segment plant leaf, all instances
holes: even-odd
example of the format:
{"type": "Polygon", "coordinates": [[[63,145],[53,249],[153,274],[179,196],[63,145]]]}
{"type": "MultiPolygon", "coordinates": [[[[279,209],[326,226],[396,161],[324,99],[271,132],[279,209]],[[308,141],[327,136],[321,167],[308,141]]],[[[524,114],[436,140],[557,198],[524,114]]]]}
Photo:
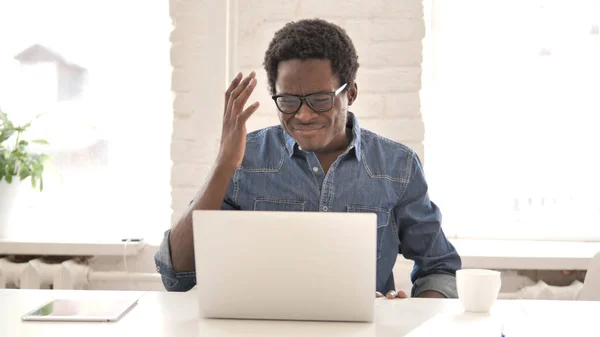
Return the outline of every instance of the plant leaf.
{"type": "MultiPolygon", "coordinates": [[[[39,115],[29,122],[23,125],[16,126],[8,119],[8,115],[0,110],[0,180],[5,179],[9,184],[16,178],[24,181],[27,177],[31,178],[32,187],[36,189],[39,184],[39,190],[43,191],[43,181],[42,177],[44,170],[45,161],[51,157],[45,154],[31,153],[28,149],[30,142],[25,140],[21,140],[20,135],[22,132],[26,132],[33,122],[44,114],[39,115]],[[7,145],[1,145],[4,141],[15,137],[19,140],[14,149],[12,147],[8,148],[7,145]]],[[[47,145],[49,144],[45,139],[35,139],[32,143],[47,145]]]]}
{"type": "Polygon", "coordinates": [[[4,142],[5,141],[11,137],[15,132],[16,131],[12,128],[4,127],[4,128],[0,134],[0,143],[4,142]]]}
{"type": "Polygon", "coordinates": [[[38,119],[46,113],[41,113],[43,114],[39,114],[36,116],[31,120],[25,124],[20,126],[19,128],[21,131],[25,131],[26,129],[30,127],[33,122],[34,121],[38,119]]]}
{"type": "Polygon", "coordinates": [[[4,123],[2,124],[7,124],[9,123],[8,116],[7,114],[0,109],[0,120],[4,123]]]}
{"type": "Polygon", "coordinates": [[[41,172],[43,171],[43,167],[41,163],[40,164],[39,159],[32,162],[32,170],[35,172],[41,172]]]}
{"type": "Polygon", "coordinates": [[[22,166],[19,173],[21,181],[25,179],[29,176],[31,175],[31,169],[27,166],[22,166]]]}

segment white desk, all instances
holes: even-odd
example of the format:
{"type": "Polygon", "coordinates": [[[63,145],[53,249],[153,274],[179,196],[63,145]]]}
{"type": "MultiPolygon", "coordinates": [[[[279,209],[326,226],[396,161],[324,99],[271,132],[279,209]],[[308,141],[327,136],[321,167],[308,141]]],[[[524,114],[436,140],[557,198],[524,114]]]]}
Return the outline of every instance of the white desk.
{"type": "Polygon", "coordinates": [[[486,337],[499,337],[502,323],[506,325],[506,337],[539,336],[579,336],[600,336],[600,328],[597,322],[600,311],[600,302],[516,301],[498,301],[490,315],[464,314],[457,300],[416,299],[400,300],[376,299],[376,323],[353,323],[211,320],[201,320],[193,293],[147,292],[149,293],[39,290],[0,290],[0,336],[21,337],[49,336],[78,337],[106,336],[110,337],[131,336],[171,336],[175,337],[218,336],[259,336],[263,337],[276,336],[317,336],[338,337],[345,336],[414,337],[435,336],[486,337]],[[21,322],[20,315],[57,296],[140,296],[139,304],[118,322],[106,323],[21,322]]]}

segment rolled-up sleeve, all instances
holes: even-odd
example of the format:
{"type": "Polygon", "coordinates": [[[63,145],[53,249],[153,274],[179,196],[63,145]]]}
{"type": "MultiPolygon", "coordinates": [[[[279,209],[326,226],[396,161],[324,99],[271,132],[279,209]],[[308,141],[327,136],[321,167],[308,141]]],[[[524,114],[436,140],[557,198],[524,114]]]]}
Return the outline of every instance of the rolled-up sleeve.
{"type": "Polygon", "coordinates": [[[441,222],[441,213],[439,209],[430,199],[428,195],[428,189],[421,163],[416,154],[412,153],[407,185],[402,196],[402,200],[395,209],[395,214],[399,227],[400,250],[404,257],[415,262],[411,276],[413,287],[410,295],[414,297],[427,290],[436,291],[449,298],[457,298],[455,274],[457,270],[461,268],[461,259],[455,248],[447,239],[442,229],[441,222]]]}
{"type": "Polygon", "coordinates": [[[439,292],[447,298],[458,298],[457,293],[455,276],[446,274],[430,274],[419,278],[414,282],[411,297],[417,297],[422,293],[429,290],[439,292]]]}
{"type": "Polygon", "coordinates": [[[186,272],[175,272],[172,265],[169,240],[171,230],[169,228],[165,233],[162,241],[157,252],[154,257],[157,271],[161,274],[162,281],[167,291],[173,291],[184,292],[193,288],[196,284],[196,274],[194,271],[186,272]]]}

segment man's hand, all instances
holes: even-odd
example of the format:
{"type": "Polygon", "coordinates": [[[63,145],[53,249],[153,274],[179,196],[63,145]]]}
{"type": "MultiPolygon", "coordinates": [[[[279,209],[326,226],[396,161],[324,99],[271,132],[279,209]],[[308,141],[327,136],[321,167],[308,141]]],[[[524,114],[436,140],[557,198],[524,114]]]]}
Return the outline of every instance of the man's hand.
{"type": "MultiPolygon", "coordinates": [[[[408,296],[405,292],[401,290],[397,292],[394,290],[390,290],[385,296],[386,299],[403,299],[408,298],[408,296]]],[[[384,297],[384,296],[382,293],[378,292],[376,292],[376,298],[379,298],[384,297]]]]}
{"type": "Polygon", "coordinates": [[[244,156],[246,144],[246,121],[259,108],[259,101],[245,108],[246,103],[256,86],[255,72],[251,72],[246,78],[242,79],[242,74],[240,73],[234,78],[225,94],[223,121],[223,127],[220,148],[217,160],[220,165],[235,167],[241,165],[244,156]]]}

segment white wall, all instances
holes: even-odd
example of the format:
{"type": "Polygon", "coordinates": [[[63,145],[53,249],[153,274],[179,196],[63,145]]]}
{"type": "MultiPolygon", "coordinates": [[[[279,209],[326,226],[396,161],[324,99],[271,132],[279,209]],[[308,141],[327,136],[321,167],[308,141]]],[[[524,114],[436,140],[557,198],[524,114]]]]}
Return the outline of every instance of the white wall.
{"type": "Polygon", "coordinates": [[[172,189],[173,221],[179,218],[198,188],[202,183],[217,151],[217,141],[220,135],[220,125],[223,108],[223,94],[226,83],[227,23],[226,1],[221,0],[199,1],[188,1],[170,0],[170,13],[174,27],[171,37],[171,63],[173,68],[172,85],[174,100],[173,107],[174,115],[171,154],[172,162],[172,189]]]}

